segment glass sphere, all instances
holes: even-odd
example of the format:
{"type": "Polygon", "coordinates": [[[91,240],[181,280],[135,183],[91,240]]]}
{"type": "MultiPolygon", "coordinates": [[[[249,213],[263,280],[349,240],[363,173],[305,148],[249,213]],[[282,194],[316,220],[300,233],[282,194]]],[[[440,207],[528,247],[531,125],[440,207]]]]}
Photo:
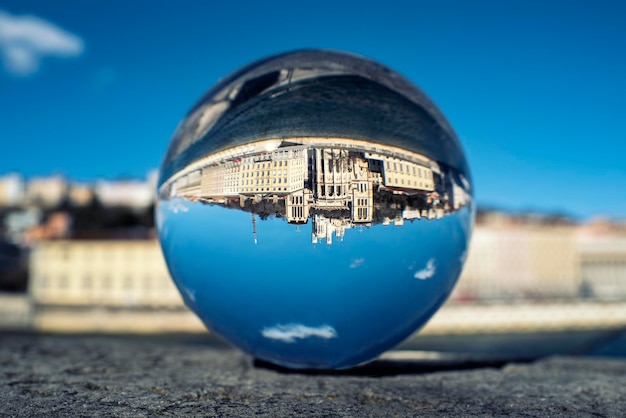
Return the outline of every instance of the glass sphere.
{"type": "Polygon", "coordinates": [[[171,275],[185,302],[212,331],[254,357],[290,368],[348,368],[371,360],[417,331],[446,300],[461,272],[471,232],[474,210],[470,172],[458,139],[443,115],[423,92],[399,74],[371,60],[350,54],[323,50],[305,50],[278,55],[255,62],[221,80],[200,99],[177,128],[163,162],[158,187],[157,223],[159,239],[171,275]]]}

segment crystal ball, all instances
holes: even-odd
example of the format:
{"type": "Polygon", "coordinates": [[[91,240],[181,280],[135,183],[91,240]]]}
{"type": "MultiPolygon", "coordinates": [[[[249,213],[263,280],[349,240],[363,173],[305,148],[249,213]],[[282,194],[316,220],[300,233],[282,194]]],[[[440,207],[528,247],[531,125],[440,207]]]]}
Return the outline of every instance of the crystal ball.
{"type": "Polygon", "coordinates": [[[387,67],[357,55],[325,50],[305,50],[276,55],[250,64],[220,80],[190,110],[175,131],[161,167],[156,212],[158,235],[169,271],[187,306],[198,315],[208,329],[255,358],[289,368],[342,369],[368,362],[413,334],[437,311],[450,294],[464,264],[473,223],[473,191],[467,161],[453,129],[435,104],[415,85],[387,67]]]}

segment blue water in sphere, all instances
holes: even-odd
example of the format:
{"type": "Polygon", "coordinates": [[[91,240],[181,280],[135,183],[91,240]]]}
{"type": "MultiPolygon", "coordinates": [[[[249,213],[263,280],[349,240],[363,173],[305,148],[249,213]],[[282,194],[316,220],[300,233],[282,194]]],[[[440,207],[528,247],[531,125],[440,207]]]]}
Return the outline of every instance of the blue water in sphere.
{"type": "Polygon", "coordinates": [[[184,300],[210,330],[256,358],[290,368],[342,369],[368,362],[413,334],[436,312],[450,294],[462,270],[473,223],[474,207],[470,172],[459,141],[443,115],[421,90],[397,73],[366,58],[334,51],[303,50],[270,57],[249,65],[224,78],[201,98],[178,126],[161,167],[156,213],[159,238],[169,271],[184,300]]]}

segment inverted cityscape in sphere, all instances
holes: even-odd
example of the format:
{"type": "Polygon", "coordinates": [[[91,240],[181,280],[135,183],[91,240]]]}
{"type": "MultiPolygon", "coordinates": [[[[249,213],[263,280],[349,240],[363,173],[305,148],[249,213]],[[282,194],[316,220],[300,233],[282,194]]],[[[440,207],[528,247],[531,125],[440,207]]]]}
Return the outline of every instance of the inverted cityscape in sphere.
{"type": "Polygon", "coordinates": [[[185,302],[203,321],[209,329],[256,358],[291,368],[348,368],[371,360],[417,331],[446,300],[460,274],[467,252],[474,212],[470,172],[458,139],[440,111],[418,88],[397,73],[366,58],[334,51],[304,50],[271,57],[245,67],[220,81],[194,106],[177,128],[161,168],[156,214],[159,238],[170,273],[185,302]]]}

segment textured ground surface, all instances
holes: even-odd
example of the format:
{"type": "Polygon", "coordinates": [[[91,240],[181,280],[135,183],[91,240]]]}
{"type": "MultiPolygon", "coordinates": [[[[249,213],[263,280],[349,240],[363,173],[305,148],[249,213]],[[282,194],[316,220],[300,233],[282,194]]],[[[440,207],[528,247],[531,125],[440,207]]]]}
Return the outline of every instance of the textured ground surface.
{"type": "Polygon", "coordinates": [[[20,417],[35,416],[108,416],[131,417],[154,416],[504,416],[546,417],[595,416],[617,417],[626,415],[626,360],[596,357],[553,357],[522,363],[454,357],[411,359],[404,354],[401,359],[380,360],[367,366],[338,373],[291,373],[254,362],[238,352],[220,345],[176,340],[109,337],[88,337],[40,336],[25,334],[0,334],[0,415],[20,417]]]}

